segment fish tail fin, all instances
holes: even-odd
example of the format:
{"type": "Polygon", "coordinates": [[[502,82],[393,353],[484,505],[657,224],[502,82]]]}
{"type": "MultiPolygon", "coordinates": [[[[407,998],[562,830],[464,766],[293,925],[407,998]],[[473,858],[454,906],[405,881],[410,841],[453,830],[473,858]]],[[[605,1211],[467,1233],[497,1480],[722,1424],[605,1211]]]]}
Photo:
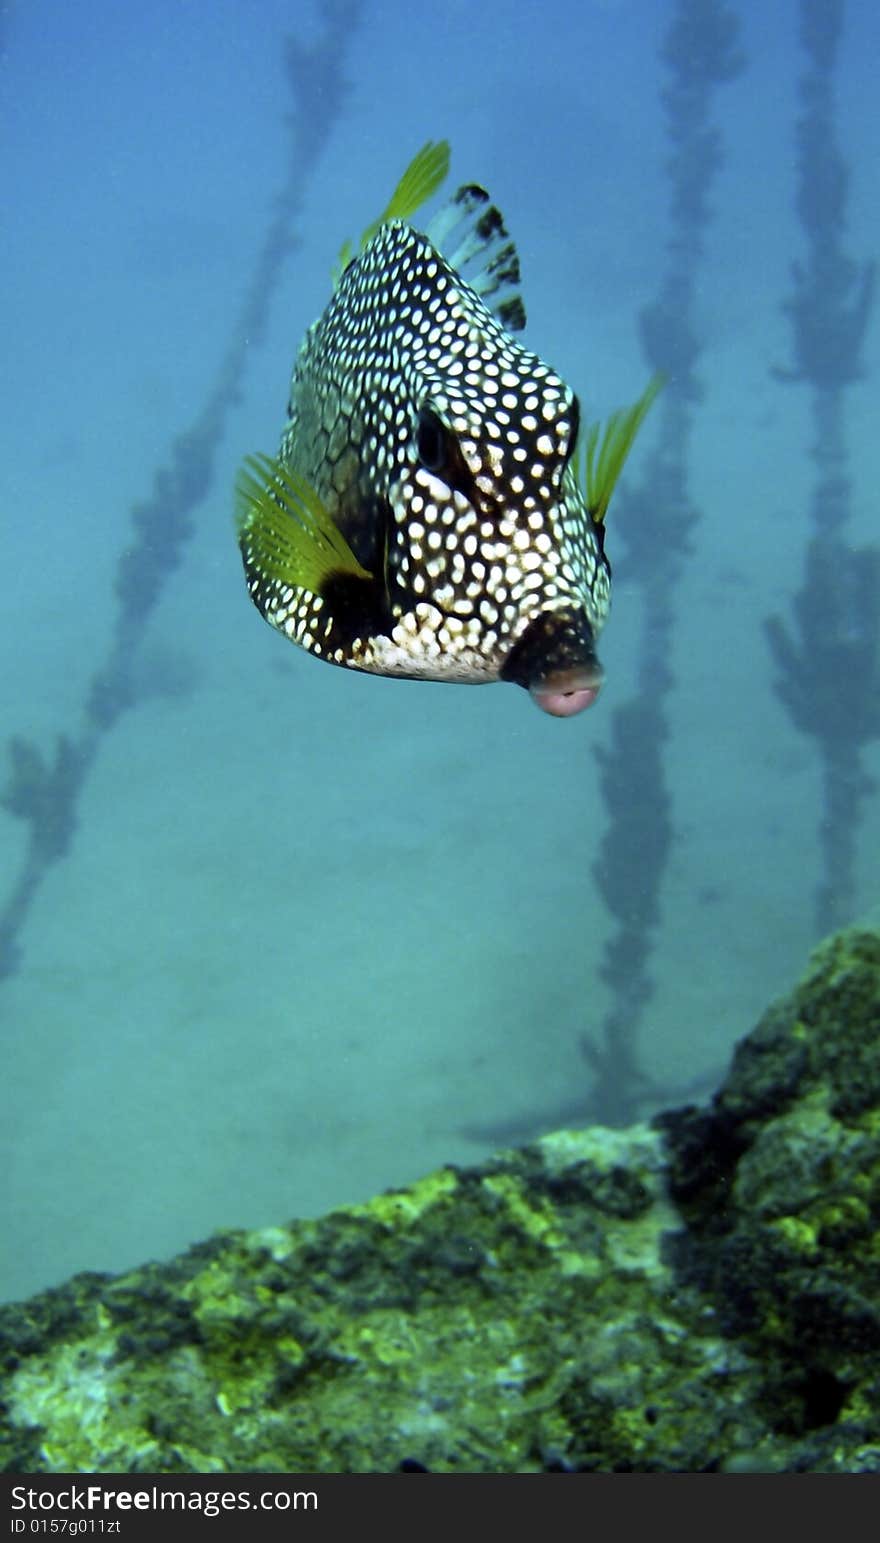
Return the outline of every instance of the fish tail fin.
{"type": "Polygon", "coordinates": [[[452,267],[466,277],[471,287],[486,302],[509,332],[523,329],[526,322],[525,306],[519,289],[520,269],[517,250],[506,229],[502,215],[484,188],[477,183],[461,187],[428,225],[426,234],[452,267]],[[469,265],[472,273],[464,273],[469,265]]]}

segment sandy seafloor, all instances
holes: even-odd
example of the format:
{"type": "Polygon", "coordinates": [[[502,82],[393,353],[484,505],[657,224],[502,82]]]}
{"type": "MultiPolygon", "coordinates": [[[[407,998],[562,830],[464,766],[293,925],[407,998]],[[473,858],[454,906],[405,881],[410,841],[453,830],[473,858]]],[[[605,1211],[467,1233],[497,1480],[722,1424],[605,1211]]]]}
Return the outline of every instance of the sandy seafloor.
{"type": "MultiPolygon", "coordinates": [[[[72,855],[46,876],[21,937],[22,969],[2,985],[2,1296],[21,1297],[82,1269],[115,1270],[178,1250],[214,1229],[312,1214],[486,1151],[474,1128],[528,1130],[582,1096],[591,1118],[589,1070],[578,1047],[609,1006],[597,972],[609,926],[591,869],[606,820],[594,747],[608,743],[613,711],[636,691],[639,593],[618,563],[612,618],[601,645],[608,685],[594,710],[566,723],[540,715],[518,688],[417,685],[351,675],[312,660],[266,628],[247,599],[232,531],[231,486],[242,454],[277,446],[294,348],[329,296],[328,271],[341,243],[378,213],[410,155],[429,136],[453,140],[453,179],[487,182],[521,247],[531,344],[572,380],[591,417],[635,396],[646,379],[636,320],[665,273],[667,182],[657,52],[673,3],[365,4],[347,53],[351,92],[310,191],[302,241],[273,300],[270,339],[252,353],[195,534],[153,617],[139,666],[143,699],[106,740],[84,792],[72,855]]],[[[282,35],[314,26],[315,8],[266,0],[160,1],[142,8],[92,0],[23,0],[2,10],[4,408],[0,420],[2,729],[51,747],[55,733],[79,730],[85,695],[111,638],[115,565],[130,536],[130,512],[211,390],[284,170],[282,35]]],[[[658,988],[641,1030],[642,1063],[673,1102],[719,1075],[733,1043],[799,972],[813,941],[821,794],[817,757],[776,696],[762,624],[800,586],[812,481],[808,391],[771,378],[793,351],[781,306],[804,241],[794,218],[797,5],[739,4],[748,69],[714,97],[724,150],[698,291],[706,394],[695,423],[690,489],[702,516],[679,593],[667,765],[676,827],[653,963],[658,988]]],[[[848,250],[857,261],[879,252],[880,162],[875,95],[880,19],[865,0],[848,4],[836,128],[850,163],[848,250]]],[[[865,347],[866,378],[846,396],[854,545],[877,539],[879,332],[875,321],[865,347]]],[[[880,802],[875,794],[861,824],[856,914],[879,899],[880,802]]],[[[0,816],[0,877],[13,882],[24,828],[0,816]]],[[[864,764],[880,778],[878,745],[864,764]]]]}

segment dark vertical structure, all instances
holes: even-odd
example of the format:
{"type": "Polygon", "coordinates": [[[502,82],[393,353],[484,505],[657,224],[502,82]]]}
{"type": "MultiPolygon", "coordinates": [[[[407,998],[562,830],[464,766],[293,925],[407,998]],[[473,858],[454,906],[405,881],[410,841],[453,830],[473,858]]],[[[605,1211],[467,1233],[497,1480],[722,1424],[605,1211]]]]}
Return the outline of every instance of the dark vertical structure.
{"type": "Polygon", "coordinates": [[[855,904],[857,843],[863,802],[874,786],[863,767],[863,750],[880,732],[880,548],[854,549],[846,544],[847,524],[851,514],[845,426],[846,388],[862,375],[860,354],[874,299],[875,264],[856,264],[844,250],[849,176],[835,134],[834,77],[844,18],[844,0],[800,0],[800,39],[807,60],[799,88],[800,114],[797,125],[798,186],[796,208],[806,244],[805,260],[792,266],[793,293],[784,308],[792,323],[794,364],[773,372],[781,381],[809,383],[814,438],[810,454],[816,469],[803,581],[793,603],[793,618],[787,626],[777,615],[767,621],[767,634],[776,670],[776,690],[798,730],[812,738],[823,763],[823,806],[820,829],[823,871],[815,897],[815,924],[819,935],[851,919],[855,904]]]}
{"type": "Polygon", "coordinates": [[[667,702],[675,681],[670,667],[678,583],[689,552],[689,538],[698,516],[688,491],[688,453],[695,409],[703,393],[697,370],[702,347],[694,322],[694,296],[710,214],[709,193],[722,159],[720,136],[711,116],[717,86],[733,78],[742,67],[736,18],[723,0],[679,0],[660,52],[666,80],[661,93],[667,127],[671,227],[666,272],[658,297],[640,316],[642,346],[651,371],[665,376],[667,384],[655,410],[661,419],[655,449],[647,458],[641,487],[619,497],[614,529],[632,544],[626,556],[627,573],[641,586],[643,609],[637,695],[613,714],[610,748],[597,750],[608,822],[594,873],[614,926],[603,953],[601,975],[612,996],[597,1042],[585,1037],[581,1048],[596,1078],[589,1107],[609,1124],[628,1124],[652,1089],[638,1062],[638,1034],[641,1016],[655,988],[650,968],[654,932],[660,917],[661,888],[672,842],[671,801],[663,758],[669,727],[667,702]]]}
{"type": "Polygon", "coordinates": [[[341,61],[358,12],[359,0],[322,0],[323,33],[308,47],[291,38],[286,41],[284,59],[291,95],[288,169],[239,318],[200,416],[172,444],[168,464],[157,471],[150,495],[131,509],[131,526],[118,561],[115,584],[117,611],[114,633],[106,658],[93,677],[78,732],[59,733],[49,758],[37,745],[16,736],[10,740],[11,771],[0,804],[26,825],[28,836],[21,867],[0,914],[0,980],[14,973],[20,962],[18,938],[37,890],[52,865],[68,853],[75,832],[80,793],[104,738],[136,700],[134,666],[150,617],[169,578],[179,566],[194,528],[194,514],[211,489],[215,461],[230,410],[238,403],[247,354],[264,334],[271,299],[288,257],[296,247],[295,224],[303,206],[310,175],[340,113],[346,91],[341,61]]]}

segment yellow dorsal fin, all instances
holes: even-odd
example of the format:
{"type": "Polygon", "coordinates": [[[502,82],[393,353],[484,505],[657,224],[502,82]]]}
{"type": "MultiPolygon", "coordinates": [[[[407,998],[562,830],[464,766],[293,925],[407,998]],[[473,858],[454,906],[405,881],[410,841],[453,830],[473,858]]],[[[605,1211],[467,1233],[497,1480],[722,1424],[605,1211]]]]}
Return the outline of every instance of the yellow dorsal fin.
{"type": "MultiPolygon", "coordinates": [[[[662,375],[654,375],[637,401],[628,408],[622,408],[612,413],[603,428],[598,422],[588,426],[585,439],[585,471],[584,484],[587,507],[595,523],[601,523],[604,519],[616,484],[640,426],[664,382],[662,375]]],[[[578,447],[575,468],[577,480],[581,483],[580,452],[578,447]]]]}
{"type": "Polygon", "coordinates": [[[264,582],[320,594],[326,578],[343,573],[368,580],[372,576],[362,567],[311,485],[279,459],[260,454],[246,457],[236,481],[236,519],[239,543],[248,574],[264,582]]]}
{"type": "MultiPolygon", "coordinates": [[[[447,140],[436,142],[428,141],[414,157],[400,179],[384,211],[363,232],[356,251],[362,252],[382,225],[396,219],[408,220],[438,189],[448,174],[450,158],[450,148],[447,140]]],[[[349,240],[342,246],[333,274],[334,287],[338,286],[339,279],[355,255],[354,244],[349,240]]]]}
{"type": "Polygon", "coordinates": [[[388,204],[380,217],[369,226],[362,236],[360,246],[362,250],[382,223],[397,219],[408,220],[438,189],[448,174],[450,159],[450,148],[447,140],[437,142],[428,141],[415,156],[401,177],[388,204]]]}

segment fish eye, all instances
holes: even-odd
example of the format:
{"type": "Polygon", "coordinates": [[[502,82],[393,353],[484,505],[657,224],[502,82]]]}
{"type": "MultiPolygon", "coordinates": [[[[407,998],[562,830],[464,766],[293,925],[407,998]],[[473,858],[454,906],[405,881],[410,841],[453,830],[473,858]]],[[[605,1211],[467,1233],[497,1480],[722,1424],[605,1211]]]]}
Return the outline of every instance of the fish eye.
{"type": "Polygon", "coordinates": [[[416,450],[421,465],[425,470],[441,479],[452,491],[460,493],[473,505],[478,497],[473,474],[466,463],[455,432],[447,426],[426,401],[421,407],[416,428],[416,450]]]}
{"type": "Polygon", "coordinates": [[[448,446],[448,437],[446,427],[429,406],[423,405],[420,410],[416,436],[416,446],[419,459],[425,469],[434,474],[442,473],[447,467],[449,461],[448,446]]]}

